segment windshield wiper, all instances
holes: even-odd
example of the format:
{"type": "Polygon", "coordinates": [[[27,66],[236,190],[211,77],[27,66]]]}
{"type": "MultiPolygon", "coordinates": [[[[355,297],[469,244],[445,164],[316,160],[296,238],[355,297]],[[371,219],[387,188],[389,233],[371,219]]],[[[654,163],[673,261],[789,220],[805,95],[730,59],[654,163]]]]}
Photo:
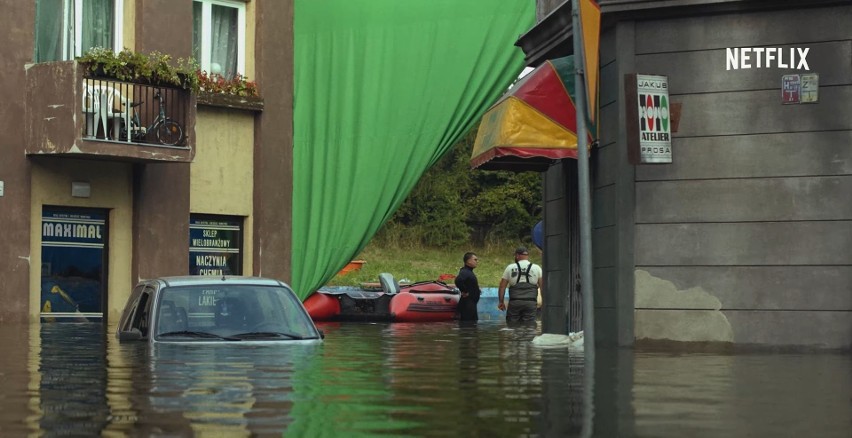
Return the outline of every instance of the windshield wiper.
{"type": "Polygon", "coordinates": [[[175,331],[163,333],[159,334],[158,337],[175,337],[180,336],[185,337],[208,338],[213,338],[232,341],[241,339],[233,337],[226,337],[222,336],[212,333],[200,331],[175,331]]]}
{"type": "Polygon", "coordinates": [[[291,339],[300,340],[306,339],[305,337],[297,334],[282,332],[248,332],[244,333],[232,335],[232,337],[243,339],[257,338],[276,337],[286,337],[291,339]]]}

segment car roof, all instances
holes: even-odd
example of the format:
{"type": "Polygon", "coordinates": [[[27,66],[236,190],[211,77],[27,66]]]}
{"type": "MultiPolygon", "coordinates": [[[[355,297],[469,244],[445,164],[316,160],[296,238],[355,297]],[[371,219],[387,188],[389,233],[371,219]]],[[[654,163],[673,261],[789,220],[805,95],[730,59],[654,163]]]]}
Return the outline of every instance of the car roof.
{"type": "Polygon", "coordinates": [[[187,286],[210,285],[235,284],[269,286],[286,286],[286,284],[278,280],[263,277],[245,276],[168,276],[164,277],[160,277],[147,280],[147,282],[158,282],[168,287],[173,286],[187,286]]]}

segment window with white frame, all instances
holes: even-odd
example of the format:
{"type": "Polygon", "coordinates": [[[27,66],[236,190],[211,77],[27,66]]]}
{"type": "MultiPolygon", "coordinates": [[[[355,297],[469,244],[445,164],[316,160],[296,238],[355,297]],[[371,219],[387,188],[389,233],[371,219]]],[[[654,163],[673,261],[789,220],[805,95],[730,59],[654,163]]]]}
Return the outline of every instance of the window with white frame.
{"type": "Polygon", "coordinates": [[[123,0],[36,0],[35,44],[34,57],[35,62],[70,60],[81,55],[93,47],[111,48],[117,52],[121,50],[122,21],[123,13],[123,0]]]}
{"type": "Polygon", "coordinates": [[[241,1],[217,0],[194,0],[193,5],[193,56],[199,62],[201,69],[211,74],[218,74],[230,79],[238,73],[245,74],[245,2],[241,1]]]}

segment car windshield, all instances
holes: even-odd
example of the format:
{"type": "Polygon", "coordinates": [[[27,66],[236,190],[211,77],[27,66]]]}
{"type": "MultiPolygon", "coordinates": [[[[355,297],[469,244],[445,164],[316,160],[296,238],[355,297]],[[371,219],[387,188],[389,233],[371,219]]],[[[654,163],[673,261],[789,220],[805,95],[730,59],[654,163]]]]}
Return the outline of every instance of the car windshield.
{"type": "Polygon", "coordinates": [[[220,340],[274,340],[315,339],[320,336],[296,295],[286,287],[224,284],[220,285],[169,287],[161,291],[158,306],[155,334],[157,338],[220,340]]]}

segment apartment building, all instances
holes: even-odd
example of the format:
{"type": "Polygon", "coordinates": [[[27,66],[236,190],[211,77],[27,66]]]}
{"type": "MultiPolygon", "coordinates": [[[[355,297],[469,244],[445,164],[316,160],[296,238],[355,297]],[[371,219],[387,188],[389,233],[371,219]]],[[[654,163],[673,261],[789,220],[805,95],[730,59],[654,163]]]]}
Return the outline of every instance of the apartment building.
{"type": "Polygon", "coordinates": [[[49,321],[84,320],[115,322],[133,285],[141,278],[164,275],[254,274],[287,279],[290,267],[290,210],[292,187],[292,1],[250,0],[12,0],[6,4],[0,22],[5,43],[0,50],[0,87],[6,103],[0,109],[0,230],[0,279],[0,321],[49,321]],[[229,78],[239,73],[256,82],[261,96],[253,98],[220,96],[207,93],[94,77],[74,60],[92,47],[169,54],[173,59],[195,57],[203,70],[229,78]],[[155,123],[162,114],[169,122],[155,123]]]}

